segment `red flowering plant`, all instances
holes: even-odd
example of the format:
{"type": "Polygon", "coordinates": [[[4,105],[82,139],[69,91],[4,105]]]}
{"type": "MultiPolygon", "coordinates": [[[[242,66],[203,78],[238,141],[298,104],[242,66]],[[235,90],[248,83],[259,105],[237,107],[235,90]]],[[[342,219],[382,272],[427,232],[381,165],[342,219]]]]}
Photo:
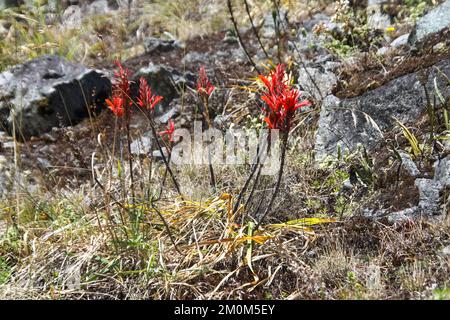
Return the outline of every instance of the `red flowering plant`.
{"type": "Polygon", "coordinates": [[[129,164],[132,196],[134,200],[134,187],[133,164],[133,160],[131,154],[131,145],[130,126],[131,108],[132,104],[131,93],[131,87],[132,81],[130,80],[131,74],[127,68],[124,68],[120,61],[116,61],[115,64],[119,70],[114,71],[114,76],[112,82],[112,95],[111,99],[106,99],[105,101],[108,107],[116,117],[116,119],[125,117],[125,124],[127,135],[127,139],[129,158],[129,164]]]}
{"type": "MultiPolygon", "coordinates": [[[[204,67],[200,67],[198,74],[197,87],[197,92],[203,105],[203,117],[208,129],[212,127],[212,125],[209,107],[209,100],[211,95],[215,89],[215,87],[210,81],[207,75],[204,67]]],[[[211,161],[211,151],[208,145],[208,157],[210,176],[210,183],[214,190],[216,186],[216,182],[213,167],[211,161]]]]}
{"type": "Polygon", "coordinates": [[[281,153],[280,166],[277,180],[274,191],[267,207],[258,222],[257,228],[271,210],[279,190],[282,178],[288,139],[292,124],[295,115],[295,111],[303,107],[311,105],[309,101],[305,100],[301,101],[301,95],[298,89],[293,88],[289,82],[289,78],[283,64],[278,64],[275,69],[270,72],[268,78],[260,74],[259,78],[263,83],[265,87],[261,99],[267,104],[266,108],[262,108],[265,115],[265,121],[270,129],[276,129],[280,130],[281,136],[281,153]]]}
{"type": "MultiPolygon", "coordinates": [[[[282,178],[288,139],[296,111],[301,108],[312,104],[306,100],[301,100],[301,94],[299,90],[292,87],[283,64],[279,64],[270,72],[268,76],[259,75],[259,78],[264,86],[261,99],[265,104],[261,109],[264,115],[264,120],[269,129],[276,129],[280,131],[281,137],[281,156],[280,167],[276,184],[274,191],[264,212],[258,222],[258,226],[271,210],[275,199],[278,193],[282,178]]],[[[234,208],[235,213],[239,207],[240,201],[252,178],[257,169],[261,170],[260,155],[258,155],[257,162],[253,167],[249,176],[237,198],[234,208]]]]}
{"type": "Polygon", "coordinates": [[[168,171],[177,190],[181,197],[182,197],[181,191],[178,183],[169,165],[170,157],[171,145],[165,148],[169,151],[169,158],[166,157],[163,151],[162,146],[158,138],[165,135],[169,135],[169,139],[170,145],[173,141],[174,123],[170,119],[168,128],[164,131],[157,133],[155,124],[153,120],[153,113],[155,108],[163,99],[163,97],[158,95],[154,95],[146,79],[142,77],[139,80],[139,96],[137,100],[137,106],[144,114],[148,120],[151,128],[152,134],[155,140],[164,163],[165,163],[166,169],[161,187],[161,189],[164,184],[166,179],[166,174],[168,171]]]}

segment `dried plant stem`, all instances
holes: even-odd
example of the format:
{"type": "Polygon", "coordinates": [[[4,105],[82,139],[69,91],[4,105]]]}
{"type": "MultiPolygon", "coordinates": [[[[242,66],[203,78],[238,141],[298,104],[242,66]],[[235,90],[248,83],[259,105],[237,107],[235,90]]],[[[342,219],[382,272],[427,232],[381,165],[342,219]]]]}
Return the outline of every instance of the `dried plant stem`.
{"type": "Polygon", "coordinates": [[[252,65],[254,67],[258,74],[260,74],[260,72],[257,66],[251,57],[248,51],[243,42],[243,40],[238,29],[237,23],[235,19],[232,5],[231,0],[227,0],[227,4],[228,10],[230,14],[230,18],[231,20],[240,44],[248,60],[252,65]]]}
{"type": "Polygon", "coordinates": [[[262,165],[261,163],[258,167],[258,170],[256,176],[254,180],[255,180],[249,195],[245,203],[244,207],[248,207],[256,189],[259,183],[259,179],[261,174],[262,169],[262,165]]]}
{"type": "MultiPolygon", "coordinates": [[[[258,147],[257,155],[255,161],[256,161],[253,165],[251,169],[250,173],[245,182],[244,185],[239,193],[233,208],[233,214],[236,213],[239,208],[240,203],[242,200],[243,196],[247,189],[253,177],[256,172],[259,165],[261,161],[261,156],[264,149],[266,148],[267,144],[267,140],[265,140],[265,142],[259,149],[258,147]]],[[[266,138],[269,139],[269,136],[266,138]]],[[[249,200],[248,198],[247,203],[249,200]]]]}
{"type": "Polygon", "coordinates": [[[150,115],[145,112],[144,112],[149,122],[153,136],[156,141],[158,149],[160,153],[164,163],[165,163],[167,171],[168,171],[178,193],[182,200],[184,200],[184,198],[181,192],[180,186],[179,186],[178,182],[175,177],[172,170],[171,171],[170,165],[162,149],[161,143],[160,142],[158,138],[158,135],[155,128],[155,125],[150,115]]]}
{"type": "Polygon", "coordinates": [[[281,51],[281,34],[280,30],[281,16],[279,10],[279,5],[277,0],[273,0],[274,9],[274,13],[275,13],[273,18],[274,20],[276,37],[277,45],[277,53],[278,59],[280,63],[282,62],[281,51]]]}
{"type": "Polygon", "coordinates": [[[154,210],[160,218],[162,221],[165,227],[171,241],[175,249],[180,255],[184,256],[178,248],[178,247],[173,236],[169,225],[162,214],[156,207],[152,201],[151,204],[151,205],[154,210]]]}
{"type": "Polygon", "coordinates": [[[247,14],[249,18],[250,24],[251,22],[252,29],[262,50],[267,59],[270,60],[269,56],[263,45],[257,29],[256,28],[251,15],[250,11],[250,7],[247,1],[248,0],[244,0],[244,2],[247,14]]]}
{"type": "Polygon", "coordinates": [[[281,156],[279,173],[277,179],[276,186],[268,205],[265,211],[259,220],[254,230],[256,231],[259,227],[263,221],[270,212],[271,210],[280,188],[283,172],[287,147],[288,133],[289,132],[285,132],[284,134],[283,132],[283,138],[281,142],[281,156]]]}
{"type": "MultiPolygon", "coordinates": [[[[167,167],[166,167],[164,172],[163,179],[160,185],[160,188],[158,193],[158,197],[155,199],[153,199],[153,202],[157,202],[161,197],[163,188],[164,188],[167,177],[167,173],[168,173],[167,167]]],[[[169,164],[170,163],[171,157],[171,153],[169,153],[168,160],[169,164]]]]}
{"type": "Polygon", "coordinates": [[[134,183],[133,164],[133,160],[131,150],[131,143],[130,124],[130,120],[128,115],[128,119],[126,121],[126,128],[127,140],[128,154],[129,156],[128,161],[130,173],[130,180],[131,186],[130,184],[132,199],[132,203],[134,203],[135,199],[135,191],[134,187],[135,187],[134,183]]]}
{"type": "MultiPolygon", "coordinates": [[[[209,99],[207,95],[203,95],[203,101],[204,109],[203,116],[205,120],[208,129],[212,128],[212,125],[209,110],[209,99]]],[[[211,187],[214,189],[214,193],[216,190],[216,181],[212,163],[211,162],[211,149],[209,144],[208,147],[208,163],[210,175],[210,183],[211,187]]]]}

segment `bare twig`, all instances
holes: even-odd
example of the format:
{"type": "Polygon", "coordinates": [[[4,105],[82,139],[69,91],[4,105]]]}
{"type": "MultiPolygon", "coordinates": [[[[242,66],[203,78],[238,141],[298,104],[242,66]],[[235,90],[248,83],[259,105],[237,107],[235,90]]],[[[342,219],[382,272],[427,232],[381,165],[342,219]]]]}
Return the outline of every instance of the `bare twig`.
{"type": "Polygon", "coordinates": [[[233,24],[236,34],[237,34],[240,45],[244,51],[246,55],[248,60],[252,65],[255,69],[258,74],[260,74],[260,72],[257,66],[253,60],[243,42],[243,40],[238,29],[237,23],[234,16],[231,0],[227,0],[227,4],[228,10],[230,14],[230,18],[233,24]]]}
{"type": "Polygon", "coordinates": [[[286,131],[283,135],[281,156],[279,173],[274,191],[267,207],[260,219],[258,219],[258,222],[254,230],[256,231],[259,227],[265,218],[270,212],[277,195],[278,194],[281,183],[283,172],[284,165],[287,146],[288,135],[290,135],[286,131]]]}
{"type": "Polygon", "coordinates": [[[247,14],[249,18],[250,24],[251,22],[252,29],[264,54],[268,60],[270,60],[269,56],[263,45],[257,29],[256,28],[252,17],[250,12],[250,8],[248,3],[247,0],[244,0],[244,2],[247,14]]]}

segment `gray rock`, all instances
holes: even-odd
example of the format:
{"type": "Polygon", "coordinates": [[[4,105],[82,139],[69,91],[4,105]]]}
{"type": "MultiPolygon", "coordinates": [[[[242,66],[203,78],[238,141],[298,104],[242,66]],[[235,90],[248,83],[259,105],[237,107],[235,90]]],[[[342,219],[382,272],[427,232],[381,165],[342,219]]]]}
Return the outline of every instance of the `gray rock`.
{"type": "Polygon", "coordinates": [[[2,145],[2,149],[14,149],[15,144],[14,141],[6,141],[8,142],[3,142],[2,145]]]}
{"type": "Polygon", "coordinates": [[[167,124],[170,119],[173,119],[180,115],[180,106],[178,105],[176,105],[171,107],[170,106],[169,110],[162,115],[158,118],[159,122],[163,124],[167,124]]]}
{"type": "Polygon", "coordinates": [[[418,214],[418,208],[416,207],[411,207],[413,208],[408,208],[400,211],[391,213],[387,215],[387,219],[388,223],[393,224],[402,223],[408,221],[409,221],[418,214]]]}
{"type": "Polygon", "coordinates": [[[425,215],[436,215],[441,213],[441,198],[440,194],[443,188],[441,184],[433,179],[416,179],[415,184],[419,190],[419,204],[418,206],[421,213],[425,215]]]}
{"type": "Polygon", "coordinates": [[[152,142],[152,135],[150,132],[143,135],[137,139],[132,142],[130,146],[132,154],[138,156],[145,155],[143,156],[147,155],[151,152],[152,142]]]}
{"type": "MultiPolygon", "coordinates": [[[[139,83],[139,78],[144,77],[152,89],[153,94],[164,96],[164,98],[160,104],[164,107],[168,107],[171,101],[180,96],[182,91],[187,87],[185,86],[194,87],[195,85],[195,75],[188,72],[182,73],[172,68],[160,65],[151,64],[147,67],[141,68],[133,77],[137,87],[139,83]]],[[[156,111],[160,113],[160,110],[156,111]]]]}
{"type": "Polygon", "coordinates": [[[144,40],[144,46],[146,53],[161,52],[168,52],[175,49],[179,47],[179,45],[177,41],[173,40],[165,40],[152,37],[150,37],[144,40]]]}
{"type": "Polygon", "coordinates": [[[97,0],[87,5],[85,10],[87,14],[92,15],[98,15],[108,13],[110,10],[109,5],[107,0],[97,0]]]}
{"type": "Polygon", "coordinates": [[[81,28],[82,24],[82,22],[83,14],[80,6],[76,5],[72,5],[65,9],[65,10],[62,15],[62,23],[65,28],[70,29],[76,29],[81,28]]]}
{"type": "Polygon", "coordinates": [[[87,107],[97,102],[103,104],[105,98],[110,95],[111,82],[98,71],[75,64],[56,56],[43,56],[19,65],[15,66],[0,74],[0,123],[8,132],[12,133],[14,118],[16,123],[16,132],[18,137],[26,138],[39,135],[49,131],[54,127],[72,125],[77,123],[88,115],[87,107]]]}
{"type": "Polygon", "coordinates": [[[0,154],[0,199],[4,198],[8,193],[11,188],[11,184],[9,172],[9,163],[8,159],[4,156],[0,154]]]}
{"type": "Polygon", "coordinates": [[[375,29],[384,30],[391,25],[391,23],[389,15],[382,13],[382,4],[385,2],[381,0],[369,0],[367,6],[367,26],[371,29],[375,29]]]}
{"type": "Polygon", "coordinates": [[[188,52],[181,60],[182,64],[195,64],[205,60],[207,55],[204,53],[197,52],[195,51],[190,51],[192,52],[188,52]]]}
{"type": "Polygon", "coordinates": [[[332,88],[337,84],[337,78],[335,74],[329,71],[323,70],[323,68],[316,68],[306,67],[306,71],[302,68],[299,73],[298,83],[303,91],[304,91],[317,100],[321,100],[332,92],[332,88]]]}
{"type": "Polygon", "coordinates": [[[388,51],[389,53],[389,49],[391,48],[387,47],[382,47],[377,50],[377,55],[385,55],[388,51]]]}
{"type": "Polygon", "coordinates": [[[382,47],[377,50],[377,54],[379,55],[383,55],[395,48],[408,45],[408,42],[409,34],[405,34],[401,36],[400,36],[392,41],[389,45],[388,47],[382,47]]]}
{"type": "Polygon", "coordinates": [[[424,16],[419,19],[410,35],[408,40],[409,44],[413,45],[417,45],[427,40],[437,34],[449,29],[450,27],[450,0],[446,0],[446,1],[436,7],[424,16]]]}
{"type": "Polygon", "coordinates": [[[435,166],[435,173],[434,180],[440,183],[444,187],[450,187],[450,156],[447,156],[446,158],[436,161],[435,166]]]}
{"type": "Polygon", "coordinates": [[[53,166],[51,164],[47,159],[39,157],[35,160],[37,160],[37,164],[42,168],[49,168],[53,166]]]}
{"type": "Polygon", "coordinates": [[[450,256],[450,245],[447,246],[443,248],[442,247],[441,254],[441,255],[446,256],[450,256]]]}
{"type": "MultiPolygon", "coordinates": [[[[389,223],[394,223],[403,222],[415,217],[422,216],[431,217],[443,214],[445,213],[445,207],[450,201],[442,198],[445,188],[450,188],[450,156],[449,156],[435,163],[435,174],[433,179],[420,178],[415,180],[415,184],[419,191],[419,205],[396,212],[390,212],[386,209],[378,210],[371,210],[367,209],[363,210],[363,215],[370,218],[377,219],[387,217],[389,223]]],[[[413,176],[417,176],[419,172],[409,156],[405,153],[400,153],[403,163],[403,167],[413,176]]]]}
{"type": "Polygon", "coordinates": [[[399,152],[402,162],[402,167],[413,177],[417,177],[420,173],[416,165],[409,154],[405,152],[401,151],[399,152]]]}
{"type": "MultiPolygon", "coordinates": [[[[317,161],[322,161],[329,156],[335,156],[340,148],[342,152],[346,149],[353,152],[360,144],[369,149],[373,148],[383,136],[383,132],[391,131],[396,125],[393,117],[406,124],[414,121],[425,112],[426,100],[423,87],[419,79],[419,73],[413,73],[397,78],[382,86],[357,97],[345,99],[340,99],[331,95],[325,98],[322,104],[319,121],[315,147],[317,161]]],[[[435,92],[433,82],[435,76],[439,89],[445,97],[450,93],[450,89],[446,84],[446,80],[436,71],[436,67],[449,77],[450,73],[450,60],[444,60],[429,69],[427,86],[432,100],[435,92]]]]}
{"type": "Polygon", "coordinates": [[[410,35],[409,33],[400,36],[395,39],[390,43],[390,47],[398,47],[403,46],[408,44],[408,39],[410,35]]]}
{"type": "Polygon", "coordinates": [[[327,36],[322,33],[317,33],[313,32],[314,27],[318,25],[323,25],[329,32],[336,33],[341,33],[341,25],[331,22],[329,17],[320,13],[313,16],[310,20],[306,20],[303,25],[298,31],[297,39],[293,42],[289,42],[289,46],[291,51],[297,52],[297,50],[303,53],[310,53],[316,56],[327,56],[329,51],[325,48],[324,44],[327,40],[327,36]]]}
{"type": "Polygon", "coordinates": [[[289,24],[287,24],[286,14],[287,16],[286,10],[282,9],[279,11],[279,15],[277,15],[275,11],[273,11],[267,14],[264,18],[264,23],[262,29],[261,35],[263,38],[274,39],[276,35],[276,30],[277,24],[281,30],[282,29],[289,24]]]}

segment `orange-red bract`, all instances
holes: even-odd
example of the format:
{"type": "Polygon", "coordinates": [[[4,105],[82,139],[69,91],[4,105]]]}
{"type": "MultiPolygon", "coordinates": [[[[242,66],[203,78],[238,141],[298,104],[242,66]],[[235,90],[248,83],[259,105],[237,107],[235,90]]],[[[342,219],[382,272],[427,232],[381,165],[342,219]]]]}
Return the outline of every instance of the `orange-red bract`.
{"type": "Polygon", "coordinates": [[[162,96],[157,96],[153,95],[150,87],[147,82],[145,78],[141,77],[140,80],[139,92],[138,105],[148,110],[152,110],[163,98],[162,96]]]}
{"type": "Polygon", "coordinates": [[[207,75],[204,67],[199,68],[199,74],[197,84],[197,93],[201,95],[209,98],[210,94],[211,95],[215,88],[211,83],[207,75]]]}
{"type": "Polygon", "coordinates": [[[268,77],[262,75],[258,76],[265,86],[265,90],[261,98],[267,105],[268,108],[263,109],[265,116],[265,121],[270,129],[278,129],[284,132],[289,132],[294,115],[296,110],[302,107],[310,105],[310,102],[306,100],[301,101],[301,95],[298,90],[291,87],[287,80],[285,68],[283,64],[278,64],[275,69],[271,71],[268,77]]]}
{"type": "Polygon", "coordinates": [[[160,134],[158,135],[162,136],[167,135],[169,137],[169,141],[172,142],[174,142],[174,133],[175,127],[174,129],[174,124],[173,120],[169,120],[168,125],[167,127],[166,125],[166,130],[158,133],[160,134]]]}

